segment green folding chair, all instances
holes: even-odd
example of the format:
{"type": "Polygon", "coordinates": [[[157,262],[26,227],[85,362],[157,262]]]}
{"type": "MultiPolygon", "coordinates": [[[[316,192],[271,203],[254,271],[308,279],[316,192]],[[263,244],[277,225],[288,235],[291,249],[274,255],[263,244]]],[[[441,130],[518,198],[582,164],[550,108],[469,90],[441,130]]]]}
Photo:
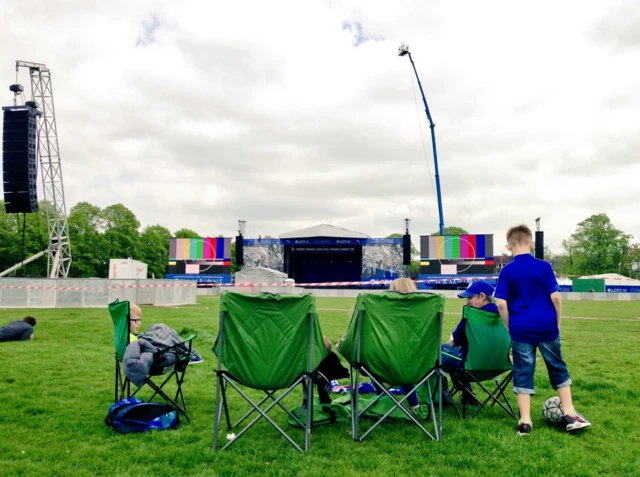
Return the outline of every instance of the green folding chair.
{"type": "MultiPolygon", "coordinates": [[[[493,407],[496,403],[508,414],[513,418],[517,417],[505,393],[506,388],[513,376],[509,352],[511,345],[510,336],[499,314],[482,310],[469,306],[463,306],[463,316],[468,344],[468,353],[464,365],[464,369],[450,374],[452,379],[452,396],[460,393],[468,398],[462,400],[462,418],[466,419],[466,409],[468,401],[475,400],[478,406],[471,418],[475,417],[489,402],[493,407]],[[486,398],[482,400],[476,399],[464,385],[468,382],[477,385],[486,394],[486,398]],[[482,382],[493,381],[496,388],[491,392],[482,382]]],[[[454,402],[454,408],[458,416],[461,414],[454,402]]],[[[451,355],[455,359],[460,359],[451,355]]]]}
{"type": "Polygon", "coordinates": [[[117,299],[108,305],[109,312],[114,326],[115,368],[115,391],[114,402],[126,398],[135,396],[146,384],[154,391],[148,401],[158,395],[178,411],[189,421],[186,409],[186,405],[182,389],[185,374],[190,358],[192,347],[192,342],[196,335],[191,335],[180,343],[160,349],[154,354],[154,361],[159,362],[166,354],[176,351],[177,361],[169,369],[152,366],[143,386],[131,393],[131,383],[125,375],[122,362],[130,339],[129,321],[130,315],[129,301],[121,301],[117,299]],[[172,398],[163,388],[174,379],[177,389],[175,394],[172,398]],[[151,378],[167,374],[159,385],[151,378]]]}
{"type": "Polygon", "coordinates": [[[394,292],[359,294],[345,339],[339,351],[351,365],[351,384],[352,438],[357,441],[362,441],[381,423],[398,409],[418,426],[423,433],[435,440],[440,440],[442,429],[442,375],[438,370],[441,364],[441,340],[444,299],[441,295],[426,293],[401,294],[394,292]],[[428,412],[427,419],[431,416],[433,427],[432,433],[425,428],[413,411],[404,406],[409,395],[427,389],[428,412]],[[365,433],[359,436],[360,420],[383,396],[387,396],[393,404],[365,433]],[[360,409],[358,391],[362,376],[368,377],[382,393],[360,409]],[[414,386],[412,392],[399,399],[390,392],[389,386],[414,386]],[[434,407],[434,400],[438,403],[437,413],[434,407]]]}
{"type": "Polygon", "coordinates": [[[328,353],[324,344],[315,306],[315,298],[311,295],[281,295],[265,293],[254,295],[230,292],[221,294],[219,330],[213,350],[217,355],[215,419],[213,449],[217,449],[223,409],[225,414],[228,430],[237,428],[253,414],[258,414],[236,434],[222,449],[226,449],[240,438],[261,419],[265,419],[290,443],[299,451],[304,451],[267,413],[276,407],[280,408],[305,431],[304,452],[309,450],[313,411],[313,382],[314,372],[328,353]],[[282,400],[299,385],[303,385],[306,406],[304,422],[284,406],[282,400]],[[235,424],[231,424],[227,394],[227,386],[232,387],[251,407],[235,424]],[[239,386],[264,391],[265,397],[255,403],[239,386]]]}

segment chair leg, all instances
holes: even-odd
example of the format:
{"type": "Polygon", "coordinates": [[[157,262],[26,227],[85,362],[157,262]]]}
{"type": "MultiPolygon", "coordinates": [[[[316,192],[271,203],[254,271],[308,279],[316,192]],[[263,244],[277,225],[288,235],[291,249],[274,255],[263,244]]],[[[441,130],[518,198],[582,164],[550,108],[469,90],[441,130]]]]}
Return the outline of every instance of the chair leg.
{"type": "Polygon", "coordinates": [[[308,402],[307,411],[305,433],[305,451],[309,451],[310,447],[311,434],[311,430],[313,419],[313,386],[314,388],[312,376],[309,375],[306,377],[307,381],[307,404],[308,402]]]}
{"type": "Polygon", "coordinates": [[[223,385],[223,377],[218,374],[216,380],[216,393],[215,408],[214,431],[214,437],[212,447],[213,451],[217,449],[222,409],[224,399],[223,397],[221,401],[221,389],[223,385]]]}
{"type": "Polygon", "coordinates": [[[227,430],[231,430],[232,427],[231,424],[229,412],[228,405],[226,397],[226,383],[223,379],[222,384],[222,404],[224,409],[227,425],[227,430]]]}
{"type": "Polygon", "coordinates": [[[355,373],[355,381],[353,378],[354,374],[352,368],[351,377],[352,408],[352,438],[357,441],[358,439],[358,431],[359,409],[358,403],[359,399],[359,382],[360,372],[359,368],[356,368],[355,373]]]}
{"type": "Polygon", "coordinates": [[[116,361],[115,377],[114,382],[115,384],[114,403],[119,401],[118,396],[118,392],[120,384],[120,376],[118,362],[116,361]]]}

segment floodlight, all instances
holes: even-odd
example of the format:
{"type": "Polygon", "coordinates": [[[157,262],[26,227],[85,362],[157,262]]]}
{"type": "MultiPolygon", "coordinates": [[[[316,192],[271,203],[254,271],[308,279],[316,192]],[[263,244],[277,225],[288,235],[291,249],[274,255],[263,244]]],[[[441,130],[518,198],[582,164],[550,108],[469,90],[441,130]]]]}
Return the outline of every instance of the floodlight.
{"type": "Polygon", "coordinates": [[[409,46],[403,43],[398,49],[398,56],[404,56],[408,54],[409,52],[409,46]]]}

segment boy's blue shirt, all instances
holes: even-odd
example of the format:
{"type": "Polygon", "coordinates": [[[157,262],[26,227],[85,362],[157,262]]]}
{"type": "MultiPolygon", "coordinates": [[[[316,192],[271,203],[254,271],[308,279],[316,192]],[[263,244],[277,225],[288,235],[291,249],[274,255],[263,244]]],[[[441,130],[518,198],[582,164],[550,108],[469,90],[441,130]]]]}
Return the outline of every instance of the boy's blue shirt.
{"type": "MultiPolygon", "coordinates": [[[[463,318],[458,324],[456,328],[452,334],[453,340],[455,344],[461,347],[459,357],[463,359],[467,357],[468,351],[468,341],[466,335],[465,326],[465,321],[463,318]]],[[[495,313],[498,313],[498,309],[496,303],[488,303],[481,308],[482,310],[495,313]]]]}
{"type": "Polygon", "coordinates": [[[506,301],[509,313],[509,331],[513,341],[528,343],[538,343],[556,340],[559,335],[556,310],[551,299],[550,295],[560,289],[550,264],[529,254],[515,255],[512,261],[501,270],[495,292],[495,297],[506,301]]]}

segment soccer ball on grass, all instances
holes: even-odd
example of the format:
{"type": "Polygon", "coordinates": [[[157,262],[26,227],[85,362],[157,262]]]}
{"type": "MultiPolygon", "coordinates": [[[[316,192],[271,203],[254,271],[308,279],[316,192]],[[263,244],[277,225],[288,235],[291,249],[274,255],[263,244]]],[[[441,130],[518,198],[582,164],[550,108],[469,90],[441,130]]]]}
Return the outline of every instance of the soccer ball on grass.
{"type": "Polygon", "coordinates": [[[555,424],[559,424],[562,422],[563,414],[563,410],[561,404],[560,399],[558,396],[547,399],[543,405],[542,412],[545,419],[550,423],[555,424]]]}

